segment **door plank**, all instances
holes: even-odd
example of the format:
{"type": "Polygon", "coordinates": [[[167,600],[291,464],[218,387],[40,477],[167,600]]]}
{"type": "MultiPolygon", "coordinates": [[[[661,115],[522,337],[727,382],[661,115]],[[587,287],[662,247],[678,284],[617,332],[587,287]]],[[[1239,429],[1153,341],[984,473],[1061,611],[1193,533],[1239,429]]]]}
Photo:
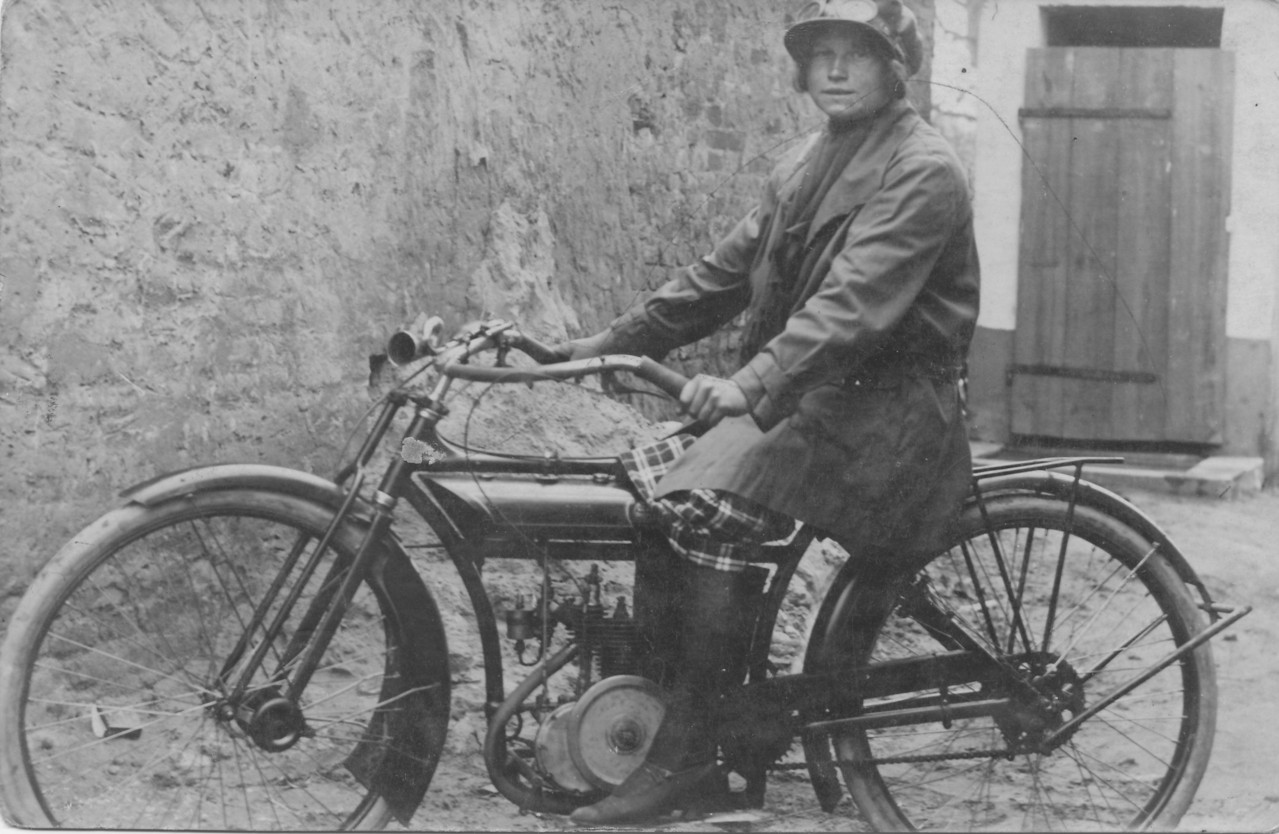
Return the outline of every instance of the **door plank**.
{"type": "MultiPolygon", "coordinates": [[[[1119,162],[1119,120],[1075,117],[1071,119],[1071,186],[1068,207],[1072,229],[1067,241],[1069,269],[1067,278],[1065,315],[1057,324],[1064,329],[1062,363],[1068,367],[1113,369],[1115,314],[1115,283],[1118,219],[1118,182],[1115,175],[1119,162]]],[[[1063,380],[1064,424],[1061,436],[1069,438],[1097,438],[1109,431],[1113,384],[1083,379],[1063,380]]],[[[1118,107],[1119,50],[1102,48],[1077,48],[1071,106],[1083,110],[1118,107]]]]}
{"type": "MultiPolygon", "coordinates": [[[[1158,380],[1153,384],[1132,383],[1116,385],[1113,390],[1110,431],[1107,436],[1117,440],[1157,441],[1164,439],[1165,417],[1170,405],[1165,384],[1168,336],[1167,306],[1170,245],[1170,166],[1171,120],[1128,119],[1121,123],[1118,167],[1118,247],[1116,271],[1116,309],[1113,368],[1154,373],[1158,380]]],[[[1120,56],[1119,83],[1124,107],[1171,111],[1172,105],[1171,84],[1173,51],[1165,49],[1124,49],[1120,56]]]]}
{"type": "MultiPolygon", "coordinates": [[[[1026,154],[1023,165],[1023,228],[1020,238],[1019,271],[1022,278],[1018,295],[1014,350],[1019,364],[1058,364],[1064,351],[1063,332],[1055,324],[1064,308],[1067,272],[1066,244],[1070,231],[1066,210],[1069,200],[1070,123],[1066,120],[1027,119],[1022,126],[1026,154]]],[[[1013,376],[1010,401],[1013,433],[1057,435],[1062,427],[1062,381],[1046,376],[1019,374],[1013,376]]],[[[1029,55],[1026,94],[1026,106],[1048,108],[1069,106],[1072,94],[1073,56],[1068,50],[1032,50],[1029,55]]]]}
{"type": "Polygon", "coordinates": [[[1174,115],[1172,127],[1171,232],[1167,392],[1172,405],[1166,430],[1171,439],[1215,444],[1222,441],[1221,403],[1224,395],[1225,306],[1227,241],[1225,222],[1229,204],[1230,103],[1233,99],[1233,54],[1214,50],[1177,50],[1173,61],[1174,115]]]}

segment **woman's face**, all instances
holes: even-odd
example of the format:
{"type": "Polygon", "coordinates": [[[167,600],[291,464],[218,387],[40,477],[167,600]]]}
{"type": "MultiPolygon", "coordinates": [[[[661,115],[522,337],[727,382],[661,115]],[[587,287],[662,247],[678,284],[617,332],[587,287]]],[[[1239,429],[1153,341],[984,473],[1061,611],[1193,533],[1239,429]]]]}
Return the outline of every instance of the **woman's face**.
{"type": "Polygon", "coordinates": [[[890,71],[886,61],[861,37],[853,33],[838,31],[828,31],[818,35],[813,42],[806,76],[808,93],[817,107],[833,120],[852,121],[867,117],[875,112],[889,100],[890,71]]]}

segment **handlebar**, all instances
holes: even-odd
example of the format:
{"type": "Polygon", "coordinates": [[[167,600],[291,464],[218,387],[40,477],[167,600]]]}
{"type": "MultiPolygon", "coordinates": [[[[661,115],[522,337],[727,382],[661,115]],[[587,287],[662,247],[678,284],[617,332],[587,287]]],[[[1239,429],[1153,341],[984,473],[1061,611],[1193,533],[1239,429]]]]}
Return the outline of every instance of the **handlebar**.
{"type": "Polygon", "coordinates": [[[546,345],[518,331],[507,331],[506,340],[510,346],[523,352],[535,361],[542,365],[546,365],[569,362],[570,358],[566,348],[559,348],[546,345]]]}
{"type": "Polygon", "coordinates": [[[673,398],[677,398],[688,379],[677,372],[663,366],[649,358],[618,354],[543,365],[537,368],[514,368],[475,366],[456,362],[446,363],[439,367],[445,375],[459,379],[500,383],[528,382],[575,379],[613,371],[626,371],[653,384],[673,398]]]}
{"type": "MultiPolygon", "coordinates": [[[[437,353],[434,345],[410,345],[393,342],[387,350],[391,358],[399,364],[399,357],[408,360],[435,353],[434,365],[444,376],[456,379],[496,383],[527,383],[551,380],[567,380],[616,371],[625,371],[649,382],[673,398],[677,398],[688,381],[687,377],[646,357],[618,354],[571,361],[563,349],[549,346],[519,332],[510,321],[487,322],[470,332],[463,331],[437,353]],[[477,366],[466,363],[470,357],[488,350],[503,350],[512,348],[521,351],[540,364],[539,368],[517,368],[497,366],[477,366]]],[[[412,335],[402,331],[391,338],[401,342],[412,335]]]]}

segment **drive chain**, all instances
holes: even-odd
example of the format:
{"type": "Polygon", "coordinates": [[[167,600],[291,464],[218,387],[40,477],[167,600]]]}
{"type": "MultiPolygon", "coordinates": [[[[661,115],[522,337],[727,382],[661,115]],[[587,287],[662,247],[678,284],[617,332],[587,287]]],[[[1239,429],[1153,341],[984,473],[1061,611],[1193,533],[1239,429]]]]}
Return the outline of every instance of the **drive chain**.
{"type": "MultiPolygon", "coordinates": [[[[1007,750],[991,750],[987,751],[967,751],[939,754],[922,754],[903,756],[876,758],[868,760],[847,760],[835,759],[831,763],[836,765],[851,764],[866,764],[881,765],[934,762],[952,760],[1012,758],[1017,754],[1013,751],[1007,750]]],[[[776,763],[772,769],[777,770],[799,770],[808,768],[808,763],[776,763]]]]}

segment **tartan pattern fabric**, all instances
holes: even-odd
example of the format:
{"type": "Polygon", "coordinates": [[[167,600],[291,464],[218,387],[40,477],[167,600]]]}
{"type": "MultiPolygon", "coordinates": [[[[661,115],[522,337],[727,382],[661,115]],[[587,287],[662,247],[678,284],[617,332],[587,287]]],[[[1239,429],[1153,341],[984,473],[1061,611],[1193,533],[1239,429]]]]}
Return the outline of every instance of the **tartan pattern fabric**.
{"type": "Polygon", "coordinates": [[[787,537],[793,530],[795,523],[793,519],[733,493],[709,489],[683,491],[654,499],[658,483],[675,462],[696,440],[690,435],[677,435],[620,455],[620,460],[632,482],[658,518],[658,525],[669,540],[676,553],[698,565],[728,572],[742,571],[748,566],[750,556],[762,543],[787,537]]]}

